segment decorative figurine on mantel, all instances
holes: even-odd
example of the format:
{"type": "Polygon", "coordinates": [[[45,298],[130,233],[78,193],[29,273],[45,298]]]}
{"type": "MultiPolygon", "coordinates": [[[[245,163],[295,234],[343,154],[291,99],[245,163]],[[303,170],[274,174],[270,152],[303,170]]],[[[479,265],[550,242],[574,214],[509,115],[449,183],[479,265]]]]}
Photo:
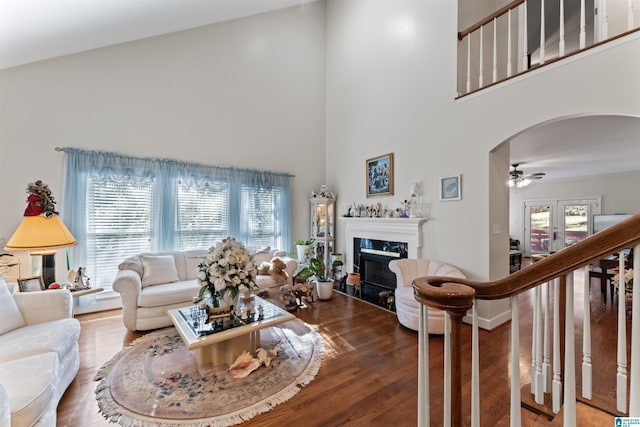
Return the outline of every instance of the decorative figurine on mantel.
{"type": "Polygon", "coordinates": [[[418,200],[418,196],[420,189],[420,184],[417,182],[413,182],[410,186],[409,212],[409,218],[416,218],[421,216],[421,212],[420,205],[418,200]]]}

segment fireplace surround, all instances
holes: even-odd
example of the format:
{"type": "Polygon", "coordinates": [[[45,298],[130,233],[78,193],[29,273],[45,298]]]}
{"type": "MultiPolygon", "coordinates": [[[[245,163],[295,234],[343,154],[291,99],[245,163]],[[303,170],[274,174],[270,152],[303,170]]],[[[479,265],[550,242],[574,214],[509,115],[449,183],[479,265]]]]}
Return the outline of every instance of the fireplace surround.
{"type": "Polygon", "coordinates": [[[343,218],[339,219],[344,222],[344,243],[346,258],[345,264],[346,268],[345,273],[356,272],[361,274],[363,298],[378,303],[378,295],[380,291],[385,290],[393,291],[395,287],[395,274],[388,269],[388,262],[393,259],[404,258],[420,258],[422,253],[422,225],[427,219],[421,218],[343,218]],[[361,248],[357,251],[357,246],[364,246],[364,253],[361,248]],[[371,266],[377,263],[379,265],[372,270],[371,266]],[[380,264],[385,264],[385,269],[380,268],[380,264]]]}

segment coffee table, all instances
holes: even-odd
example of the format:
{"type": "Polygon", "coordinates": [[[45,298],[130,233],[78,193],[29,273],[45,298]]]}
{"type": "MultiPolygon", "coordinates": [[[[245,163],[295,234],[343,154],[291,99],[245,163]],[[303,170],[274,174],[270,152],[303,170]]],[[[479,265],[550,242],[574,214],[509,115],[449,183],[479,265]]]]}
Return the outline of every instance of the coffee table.
{"type": "MultiPolygon", "coordinates": [[[[169,310],[168,314],[185,344],[187,349],[194,350],[196,360],[199,365],[213,364],[214,366],[225,364],[231,365],[240,354],[245,350],[251,353],[255,352],[260,343],[260,330],[272,326],[295,319],[294,315],[263,299],[255,296],[255,307],[262,305],[264,309],[262,317],[244,321],[240,319],[224,320],[224,326],[215,328],[210,324],[204,323],[196,316],[192,306],[169,310]]],[[[242,302],[239,301],[238,305],[242,306],[242,302]]]]}

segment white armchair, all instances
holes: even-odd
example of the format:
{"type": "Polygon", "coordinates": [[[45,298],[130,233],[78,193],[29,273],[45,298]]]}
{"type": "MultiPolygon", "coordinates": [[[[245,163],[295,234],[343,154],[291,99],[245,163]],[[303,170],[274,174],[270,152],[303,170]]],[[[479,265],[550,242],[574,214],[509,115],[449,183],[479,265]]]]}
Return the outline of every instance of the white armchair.
{"type": "MultiPolygon", "coordinates": [[[[400,259],[389,262],[389,269],[396,274],[397,283],[397,287],[395,291],[395,301],[397,317],[400,323],[410,329],[417,331],[419,327],[419,303],[415,300],[413,292],[412,283],[415,278],[427,276],[444,276],[460,278],[466,278],[463,274],[453,266],[437,261],[425,259],[400,259]]],[[[444,334],[444,312],[440,310],[428,308],[428,321],[429,333],[436,334],[444,334]]]]}

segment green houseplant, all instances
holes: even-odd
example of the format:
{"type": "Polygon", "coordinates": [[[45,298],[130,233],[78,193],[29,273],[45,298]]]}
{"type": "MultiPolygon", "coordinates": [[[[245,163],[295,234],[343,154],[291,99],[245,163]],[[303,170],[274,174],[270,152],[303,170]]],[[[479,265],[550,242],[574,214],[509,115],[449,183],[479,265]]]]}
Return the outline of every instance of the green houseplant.
{"type": "Polygon", "coordinates": [[[319,299],[323,300],[327,300],[331,299],[333,287],[333,279],[329,277],[324,261],[320,258],[311,258],[309,261],[309,265],[303,268],[297,275],[299,277],[305,280],[313,277],[316,283],[316,291],[319,299]]]}
{"type": "Polygon", "coordinates": [[[314,250],[313,246],[315,242],[315,238],[310,238],[306,240],[297,240],[294,242],[296,246],[297,254],[297,259],[299,263],[308,263],[312,255],[314,250]]]}

